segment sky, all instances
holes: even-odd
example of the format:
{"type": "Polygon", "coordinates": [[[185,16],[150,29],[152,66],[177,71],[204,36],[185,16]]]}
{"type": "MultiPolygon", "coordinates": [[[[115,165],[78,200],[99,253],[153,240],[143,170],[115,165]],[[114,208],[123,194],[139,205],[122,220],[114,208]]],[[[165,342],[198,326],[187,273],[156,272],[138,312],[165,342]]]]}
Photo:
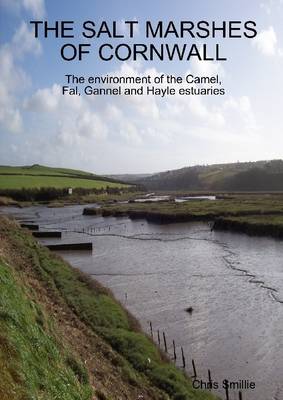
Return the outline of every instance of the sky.
{"type": "MultiPolygon", "coordinates": [[[[283,158],[283,126],[281,117],[283,108],[283,0],[213,0],[169,0],[142,1],[128,0],[0,0],[0,165],[23,165],[40,164],[52,166],[77,168],[101,174],[150,173],[199,164],[205,164],[283,158]],[[50,24],[56,20],[74,20],[77,28],[85,20],[117,22],[122,32],[124,20],[138,20],[141,27],[145,20],[157,21],[204,20],[220,22],[226,20],[254,20],[257,24],[258,36],[254,39],[219,39],[222,51],[229,60],[220,62],[178,61],[147,62],[142,60],[129,62],[104,62],[97,59],[94,51],[81,61],[66,62],[60,58],[60,47],[71,39],[34,37],[30,20],[47,20],[50,24]],[[88,75],[106,75],[155,76],[163,73],[184,77],[189,73],[196,75],[219,75],[226,90],[225,96],[175,96],[163,98],[151,96],[62,96],[61,87],[65,82],[65,74],[88,75]]],[[[134,39],[126,39],[129,44],[144,42],[143,33],[137,28],[134,39]]],[[[77,37],[72,43],[88,42],[77,37]]],[[[95,38],[91,45],[96,45],[95,38]]],[[[211,41],[204,41],[212,46],[211,41]]]]}

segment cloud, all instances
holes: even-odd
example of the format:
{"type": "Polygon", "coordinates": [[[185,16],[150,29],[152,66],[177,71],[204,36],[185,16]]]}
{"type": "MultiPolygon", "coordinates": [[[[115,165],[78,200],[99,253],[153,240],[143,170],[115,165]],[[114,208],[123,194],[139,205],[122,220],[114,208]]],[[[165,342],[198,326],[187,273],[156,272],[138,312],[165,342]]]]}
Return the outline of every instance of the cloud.
{"type": "Polygon", "coordinates": [[[26,23],[23,22],[15,33],[10,43],[6,43],[0,47],[0,124],[8,131],[15,133],[21,132],[23,125],[19,100],[20,94],[30,85],[30,79],[21,67],[17,64],[17,60],[21,60],[25,55],[30,54],[38,55],[41,51],[41,47],[39,42],[33,38],[31,33],[28,29],[26,23]]]}
{"type": "MultiPolygon", "coordinates": [[[[47,116],[52,128],[57,146],[67,147],[76,145],[76,149],[85,148],[84,152],[94,153],[98,145],[110,146],[114,144],[134,149],[162,148],[164,146],[172,146],[176,143],[186,143],[197,140],[211,140],[231,142],[242,141],[250,141],[258,129],[250,100],[247,96],[237,97],[224,97],[217,102],[212,103],[210,99],[205,99],[200,96],[174,96],[161,99],[153,96],[103,96],[99,97],[75,96],[62,96],[60,86],[56,84],[51,87],[39,90],[25,102],[25,109],[34,113],[40,122],[43,114],[47,116]]],[[[154,68],[148,69],[124,63],[119,70],[115,71],[110,75],[145,76],[154,76],[162,73],[154,68]]],[[[190,72],[199,70],[199,65],[195,64],[190,72]]],[[[209,67],[212,73],[219,68],[213,65],[209,67]]]]}
{"type": "Polygon", "coordinates": [[[45,13],[45,7],[44,0],[23,0],[23,6],[26,10],[31,12],[34,17],[39,19],[43,17],[45,13]]]}
{"type": "MultiPolygon", "coordinates": [[[[81,97],[62,96],[60,86],[55,84],[48,88],[40,89],[27,99],[24,104],[25,112],[29,114],[33,122],[33,126],[25,126],[25,137],[30,137],[26,144],[24,153],[18,148],[17,159],[23,163],[38,162],[54,165],[70,165],[102,173],[156,171],[200,162],[225,161],[227,154],[237,160],[239,151],[244,156],[259,143],[258,128],[250,99],[245,96],[236,97],[230,96],[215,100],[211,98],[176,96],[164,98],[142,96],[138,97],[132,96],[117,97],[113,96],[93,97],[81,97]]],[[[128,66],[137,75],[148,75],[149,71],[128,66]]],[[[161,72],[154,70],[155,75],[161,72]]],[[[116,73],[122,73],[120,68],[116,73]]]]}
{"type": "Polygon", "coordinates": [[[0,6],[5,8],[11,12],[21,15],[19,14],[23,11],[25,11],[29,13],[35,18],[40,19],[44,17],[45,13],[45,4],[44,0],[0,0],[0,6]]]}
{"type": "Polygon", "coordinates": [[[260,6],[261,10],[262,8],[266,13],[266,14],[270,15],[272,10],[271,9],[270,5],[267,3],[261,3],[260,6]]]}
{"type": "Polygon", "coordinates": [[[279,51],[278,46],[278,41],[276,33],[273,27],[271,25],[268,29],[261,31],[253,41],[253,44],[263,55],[268,56],[274,56],[279,53],[277,52],[279,51]]]}
{"type": "Polygon", "coordinates": [[[55,83],[51,88],[39,89],[29,100],[24,102],[26,109],[32,110],[36,112],[50,112],[54,111],[58,109],[59,103],[61,97],[61,93],[60,86],[55,83]]]}
{"type": "Polygon", "coordinates": [[[224,69],[222,64],[218,62],[208,61],[204,62],[197,59],[193,59],[191,62],[191,68],[193,73],[197,75],[208,76],[212,76],[217,74],[221,76],[222,79],[226,76],[226,72],[224,69]]]}
{"type": "Polygon", "coordinates": [[[266,0],[260,3],[260,8],[265,11],[265,12],[267,15],[271,15],[273,11],[274,12],[277,12],[279,8],[283,5],[283,0],[266,0]]]}
{"type": "Polygon", "coordinates": [[[5,46],[0,49],[0,122],[8,131],[15,132],[20,132],[22,127],[22,120],[20,112],[16,104],[15,94],[18,92],[18,87],[21,87],[26,80],[26,76],[22,69],[16,67],[13,54],[8,46],[5,46]]]}
{"type": "Polygon", "coordinates": [[[49,88],[40,89],[24,102],[24,106],[25,110],[36,113],[37,115],[42,113],[47,114],[49,119],[56,121],[56,130],[58,142],[63,145],[70,144],[75,144],[80,145],[85,140],[98,140],[106,138],[108,131],[107,126],[103,121],[99,113],[94,111],[90,105],[90,103],[81,97],[63,96],[61,88],[59,85],[55,84],[49,88]]]}
{"type": "Polygon", "coordinates": [[[35,38],[33,32],[29,30],[27,24],[23,21],[20,26],[14,35],[12,41],[10,45],[11,49],[16,57],[21,57],[27,54],[39,55],[43,51],[39,40],[35,38]]]}

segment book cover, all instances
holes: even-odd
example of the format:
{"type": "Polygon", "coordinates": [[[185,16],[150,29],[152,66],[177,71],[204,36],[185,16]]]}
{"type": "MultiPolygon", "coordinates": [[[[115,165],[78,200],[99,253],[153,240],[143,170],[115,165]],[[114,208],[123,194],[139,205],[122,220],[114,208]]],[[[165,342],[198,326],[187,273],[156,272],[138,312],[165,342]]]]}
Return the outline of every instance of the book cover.
{"type": "Polygon", "coordinates": [[[281,123],[283,46],[282,31],[283,5],[282,0],[216,1],[99,1],[0,0],[0,398],[4,400],[36,399],[157,400],[221,399],[283,400],[282,370],[283,364],[282,336],[283,294],[282,256],[283,220],[283,172],[281,123]]]}

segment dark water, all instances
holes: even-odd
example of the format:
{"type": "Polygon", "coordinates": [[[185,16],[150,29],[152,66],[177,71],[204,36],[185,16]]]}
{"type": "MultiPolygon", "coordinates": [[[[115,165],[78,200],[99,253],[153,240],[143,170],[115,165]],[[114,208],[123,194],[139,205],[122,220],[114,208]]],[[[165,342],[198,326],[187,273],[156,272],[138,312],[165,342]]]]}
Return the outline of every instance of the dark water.
{"type": "MultiPolygon", "coordinates": [[[[93,255],[87,252],[59,252],[75,266],[88,273],[113,290],[114,294],[141,322],[145,331],[149,332],[148,322],[152,321],[155,338],[157,329],[166,332],[169,349],[172,353],[172,339],[177,343],[177,363],[181,364],[180,346],[183,346],[187,364],[187,371],[192,374],[191,359],[195,359],[198,375],[207,381],[207,369],[211,370],[213,379],[219,383],[226,378],[233,381],[247,380],[256,382],[256,390],[243,390],[243,398],[250,400],[283,400],[283,297],[283,242],[270,239],[249,237],[245,235],[223,232],[211,232],[207,224],[189,224],[159,225],[149,224],[145,221],[131,221],[126,218],[107,218],[82,216],[82,206],[76,206],[57,209],[34,207],[22,210],[8,209],[25,220],[39,222],[42,229],[60,229],[64,231],[62,242],[85,241],[94,241],[93,255]],[[188,307],[194,307],[191,315],[184,310],[188,307]]],[[[238,392],[230,392],[230,399],[238,399],[238,392]]]]}

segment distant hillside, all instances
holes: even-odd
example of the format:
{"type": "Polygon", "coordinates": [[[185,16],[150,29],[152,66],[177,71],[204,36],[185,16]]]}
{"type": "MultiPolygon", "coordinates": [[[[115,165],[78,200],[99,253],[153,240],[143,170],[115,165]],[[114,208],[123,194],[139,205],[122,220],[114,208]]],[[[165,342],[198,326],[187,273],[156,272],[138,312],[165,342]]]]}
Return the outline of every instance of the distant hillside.
{"type": "Polygon", "coordinates": [[[107,187],[124,187],[125,184],[114,179],[104,177],[87,172],[77,170],[61,168],[53,168],[35,164],[31,166],[14,167],[8,166],[0,166],[0,189],[21,189],[23,188],[28,189],[49,187],[58,188],[64,188],[73,187],[71,188],[99,189],[107,187]]]}
{"type": "Polygon", "coordinates": [[[149,190],[180,190],[203,191],[283,191],[283,160],[272,160],[270,161],[264,161],[222,164],[208,165],[188,167],[176,170],[159,173],[143,179],[138,180],[138,183],[143,185],[149,190]]]}
{"type": "Polygon", "coordinates": [[[114,179],[120,181],[129,183],[133,183],[138,181],[152,176],[154,174],[119,174],[115,175],[105,175],[106,178],[114,179]]]}

